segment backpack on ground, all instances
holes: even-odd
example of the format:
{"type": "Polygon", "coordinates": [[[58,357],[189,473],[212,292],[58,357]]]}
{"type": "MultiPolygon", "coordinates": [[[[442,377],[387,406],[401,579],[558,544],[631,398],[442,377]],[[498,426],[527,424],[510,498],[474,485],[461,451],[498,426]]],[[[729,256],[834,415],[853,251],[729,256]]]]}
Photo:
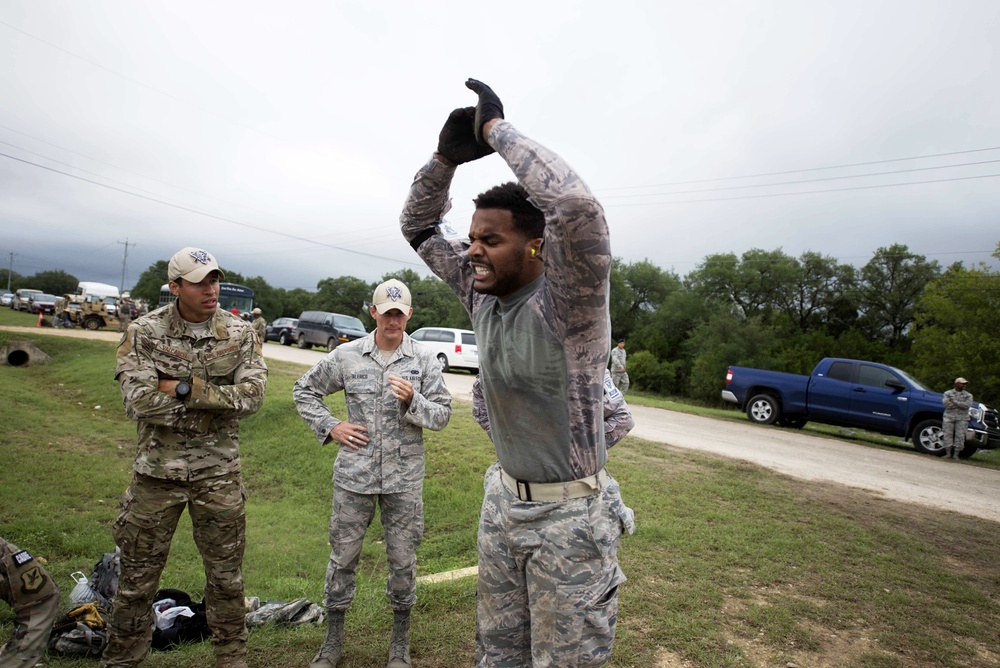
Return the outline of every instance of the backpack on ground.
{"type": "Polygon", "coordinates": [[[83,656],[96,657],[101,655],[108,641],[107,613],[99,605],[97,600],[71,608],[54,623],[49,642],[49,651],[66,656],[83,656]]]}
{"type": "Polygon", "coordinates": [[[98,603],[106,610],[111,611],[111,602],[117,590],[121,572],[120,549],[116,548],[114,552],[105,553],[95,565],[89,581],[92,588],[97,595],[98,603]]]}

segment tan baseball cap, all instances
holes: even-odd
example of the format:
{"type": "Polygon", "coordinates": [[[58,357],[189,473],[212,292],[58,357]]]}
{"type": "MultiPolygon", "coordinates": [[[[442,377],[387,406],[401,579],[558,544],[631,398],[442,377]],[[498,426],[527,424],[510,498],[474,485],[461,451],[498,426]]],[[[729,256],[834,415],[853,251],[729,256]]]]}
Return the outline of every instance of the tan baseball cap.
{"type": "Polygon", "coordinates": [[[254,308],[251,313],[254,315],[261,315],[262,313],[261,309],[259,308],[254,308]]]}
{"type": "Polygon", "coordinates": [[[378,285],[373,294],[373,305],[379,314],[384,314],[392,309],[398,309],[404,313],[408,312],[411,306],[411,295],[407,286],[397,279],[390,279],[378,285]]]}
{"type": "Polygon", "coordinates": [[[954,380],[955,384],[968,384],[968,381],[963,377],[959,377],[954,380]]]}
{"type": "Polygon", "coordinates": [[[211,271],[218,271],[220,279],[225,277],[214,257],[206,251],[198,248],[186,247],[174,254],[168,265],[168,280],[173,281],[179,278],[195,283],[200,283],[211,271]]]}

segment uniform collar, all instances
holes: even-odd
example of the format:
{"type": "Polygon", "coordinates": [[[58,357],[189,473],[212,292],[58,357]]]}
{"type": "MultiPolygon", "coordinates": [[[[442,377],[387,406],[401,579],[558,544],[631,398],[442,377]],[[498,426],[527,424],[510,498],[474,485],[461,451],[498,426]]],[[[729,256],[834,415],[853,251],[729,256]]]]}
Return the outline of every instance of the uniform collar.
{"type": "MultiPolygon", "coordinates": [[[[178,338],[184,336],[195,338],[187,324],[181,317],[175,301],[167,305],[170,309],[169,320],[169,327],[168,332],[170,336],[178,338]]],[[[232,314],[221,310],[217,308],[209,322],[208,332],[217,339],[228,339],[230,337],[227,325],[227,317],[233,318],[232,314]]]]}
{"type": "MultiPolygon", "coordinates": [[[[403,340],[398,348],[402,356],[411,358],[415,356],[415,352],[414,348],[415,344],[404,331],[403,340]]],[[[375,330],[362,339],[361,348],[361,353],[371,355],[377,348],[375,340],[375,330]]]]}

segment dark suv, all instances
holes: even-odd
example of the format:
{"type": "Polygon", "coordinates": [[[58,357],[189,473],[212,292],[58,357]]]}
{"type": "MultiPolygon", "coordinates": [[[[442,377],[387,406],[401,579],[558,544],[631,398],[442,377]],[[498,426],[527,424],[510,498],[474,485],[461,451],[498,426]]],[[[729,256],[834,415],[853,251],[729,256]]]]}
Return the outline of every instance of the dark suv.
{"type": "Polygon", "coordinates": [[[322,311],[305,311],[299,316],[297,328],[297,343],[300,348],[307,349],[313,345],[324,346],[329,350],[333,350],[338,345],[366,336],[367,333],[362,322],[357,317],[322,311]]]}
{"type": "Polygon", "coordinates": [[[265,336],[265,341],[277,340],[281,345],[290,345],[296,341],[298,320],[294,318],[281,317],[266,325],[265,336]]]}

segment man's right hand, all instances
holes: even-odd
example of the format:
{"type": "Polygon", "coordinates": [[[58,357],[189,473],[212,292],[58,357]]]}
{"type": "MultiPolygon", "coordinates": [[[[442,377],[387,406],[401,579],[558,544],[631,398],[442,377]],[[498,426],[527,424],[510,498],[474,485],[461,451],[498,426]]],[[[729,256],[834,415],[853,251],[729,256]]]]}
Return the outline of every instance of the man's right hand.
{"type": "Polygon", "coordinates": [[[503,103],[491,88],[483,82],[470,78],[464,85],[478,95],[479,100],[475,110],[474,123],[476,140],[483,145],[487,145],[486,138],[488,131],[483,127],[490,121],[504,118],[503,103]]]}
{"type": "Polygon", "coordinates": [[[440,133],[437,153],[449,161],[457,165],[466,163],[487,156],[495,151],[488,145],[479,143],[476,139],[476,127],[474,123],[476,107],[467,107],[454,110],[449,116],[440,133]]]}
{"type": "Polygon", "coordinates": [[[356,450],[368,444],[367,429],[363,426],[352,423],[343,420],[332,428],[329,435],[331,439],[356,450]]]}

